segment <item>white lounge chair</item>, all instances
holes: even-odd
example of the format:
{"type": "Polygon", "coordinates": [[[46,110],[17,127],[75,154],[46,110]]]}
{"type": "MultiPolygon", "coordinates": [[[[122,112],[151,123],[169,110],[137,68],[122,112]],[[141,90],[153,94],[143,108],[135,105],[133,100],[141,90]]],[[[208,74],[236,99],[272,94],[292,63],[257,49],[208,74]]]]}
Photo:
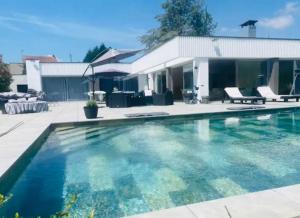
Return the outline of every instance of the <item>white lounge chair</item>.
{"type": "Polygon", "coordinates": [[[264,104],[265,104],[266,98],[265,97],[249,96],[243,96],[240,91],[239,88],[235,87],[228,87],[224,89],[226,93],[229,98],[231,103],[235,103],[235,101],[238,101],[243,104],[243,103],[247,103],[249,100],[253,105],[256,102],[260,101],[264,104]]]}
{"type": "Polygon", "coordinates": [[[273,101],[277,101],[284,100],[284,102],[288,102],[288,100],[292,99],[296,99],[297,102],[299,102],[300,95],[277,95],[273,92],[271,88],[267,86],[261,86],[263,87],[258,87],[257,90],[261,96],[266,98],[268,100],[273,101]]]}

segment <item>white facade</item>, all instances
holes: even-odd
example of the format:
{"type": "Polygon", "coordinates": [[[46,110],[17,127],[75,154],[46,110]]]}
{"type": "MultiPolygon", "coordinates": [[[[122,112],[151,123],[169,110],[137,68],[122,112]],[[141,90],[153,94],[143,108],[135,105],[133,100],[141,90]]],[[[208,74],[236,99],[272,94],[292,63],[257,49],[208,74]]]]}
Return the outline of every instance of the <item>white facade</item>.
{"type": "Polygon", "coordinates": [[[17,86],[20,85],[24,85],[28,84],[27,79],[27,75],[13,75],[12,78],[13,80],[10,86],[11,90],[11,91],[16,92],[17,92],[17,86]]]}
{"type": "MultiPolygon", "coordinates": [[[[147,74],[150,81],[150,85],[155,91],[157,80],[155,74],[161,74],[161,72],[167,72],[166,74],[167,80],[171,80],[166,82],[169,89],[172,79],[169,75],[171,70],[178,67],[193,66],[193,78],[194,86],[199,87],[198,93],[198,98],[200,101],[204,97],[209,97],[209,64],[211,60],[265,60],[269,59],[288,60],[300,60],[300,40],[286,39],[273,39],[251,38],[221,37],[177,37],[164,44],[132,63],[132,72],[136,74],[147,74]]],[[[278,89],[278,84],[273,84],[274,89],[278,89]]]]}
{"type": "Polygon", "coordinates": [[[59,77],[66,76],[77,77],[81,77],[88,66],[88,64],[86,63],[63,63],[57,62],[59,63],[40,63],[40,72],[41,76],[50,77],[59,77]]]}
{"type": "Polygon", "coordinates": [[[132,73],[150,73],[154,71],[158,71],[170,66],[187,62],[195,58],[222,59],[230,59],[234,58],[245,59],[264,59],[268,58],[291,59],[300,59],[300,40],[284,39],[270,39],[248,38],[213,37],[177,37],[159,47],[132,63],[132,73]]]}
{"type": "MultiPolygon", "coordinates": [[[[198,94],[199,101],[204,97],[209,96],[209,79],[210,81],[209,71],[210,61],[217,60],[266,60],[270,59],[283,60],[300,60],[300,40],[286,39],[237,38],[230,37],[176,37],[145,55],[130,64],[118,63],[112,63],[98,66],[94,68],[95,73],[108,72],[124,72],[130,74],[130,78],[137,77],[139,86],[138,91],[144,90],[146,86],[150,89],[157,90],[157,75],[165,74],[167,79],[166,88],[172,89],[176,81],[173,81],[172,75],[180,69],[182,72],[182,79],[183,83],[188,82],[189,78],[184,78],[192,73],[193,81],[193,86],[199,87],[198,94]]],[[[27,76],[16,77],[13,87],[20,83],[27,81],[28,87],[39,91],[43,89],[42,82],[42,77],[72,77],[81,78],[88,66],[88,63],[41,63],[37,61],[27,61],[26,66],[27,76]]],[[[90,67],[85,74],[90,76],[92,72],[90,67]]],[[[275,89],[278,78],[275,78],[273,82],[275,89]]],[[[177,87],[177,89],[184,89],[183,84],[182,87],[177,87]]],[[[178,79],[181,75],[177,75],[178,79]]]]}

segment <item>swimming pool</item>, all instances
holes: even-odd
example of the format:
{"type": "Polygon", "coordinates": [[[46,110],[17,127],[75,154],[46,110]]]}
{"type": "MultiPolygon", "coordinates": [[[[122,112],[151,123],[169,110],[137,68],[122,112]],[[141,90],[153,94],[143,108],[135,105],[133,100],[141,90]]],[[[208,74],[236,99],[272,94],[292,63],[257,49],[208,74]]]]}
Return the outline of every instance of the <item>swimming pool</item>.
{"type": "Polygon", "coordinates": [[[86,217],[91,210],[96,209],[96,217],[120,217],[188,204],[300,183],[300,145],[299,141],[300,125],[300,111],[296,110],[259,114],[201,119],[196,117],[192,118],[169,119],[141,122],[128,122],[106,125],[94,125],[74,127],[64,127],[56,128],[48,137],[39,151],[18,179],[7,192],[13,194],[12,198],[0,211],[0,216],[12,217],[17,210],[23,217],[33,217],[39,215],[46,217],[63,209],[68,203],[71,195],[77,194],[78,198],[71,211],[73,217],[86,217]]]}

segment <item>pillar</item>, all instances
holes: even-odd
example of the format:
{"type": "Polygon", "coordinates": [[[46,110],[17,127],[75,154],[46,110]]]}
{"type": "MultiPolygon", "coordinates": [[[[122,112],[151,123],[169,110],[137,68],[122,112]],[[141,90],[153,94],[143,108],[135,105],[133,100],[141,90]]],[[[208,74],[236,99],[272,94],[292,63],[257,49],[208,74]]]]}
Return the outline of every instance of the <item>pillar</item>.
{"type": "Polygon", "coordinates": [[[202,101],[209,98],[209,60],[206,58],[198,58],[193,60],[193,70],[194,86],[199,87],[198,91],[197,92],[197,97],[199,101],[202,101]]]}
{"type": "Polygon", "coordinates": [[[148,88],[149,90],[153,90],[154,92],[154,75],[152,74],[147,74],[148,78],[148,88]]]}
{"type": "Polygon", "coordinates": [[[171,68],[167,68],[166,73],[166,85],[167,89],[173,91],[173,85],[172,76],[171,72],[172,72],[171,68]]]}
{"type": "Polygon", "coordinates": [[[147,75],[143,74],[139,74],[137,77],[138,81],[138,91],[140,92],[144,90],[148,89],[147,79],[147,75]]]}

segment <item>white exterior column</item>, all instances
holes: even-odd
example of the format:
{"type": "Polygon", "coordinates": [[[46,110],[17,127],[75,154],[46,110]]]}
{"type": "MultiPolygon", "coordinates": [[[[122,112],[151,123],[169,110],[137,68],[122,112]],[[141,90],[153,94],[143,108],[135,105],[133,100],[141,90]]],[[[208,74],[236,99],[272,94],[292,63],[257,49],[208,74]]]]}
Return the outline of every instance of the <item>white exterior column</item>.
{"type": "Polygon", "coordinates": [[[149,73],[151,74],[147,74],[148,78],[148,86],[149,90],[153,90],[154,92],[154,81],[153,74],[149,73]]]}
{"type": "Polygon", "coordinates": [[[138,77],[138,91],[140,92],[146,89],[147,87],[147,75],[143,74],[139,74],[138,77]]]}
{"type": "Polygon", "coordinates": [[[29,89],[33,89],[37,91],[42,91],[42,81],[41,74],[40,63],[38,60],[34,61],[31,61],[27,60],[25,64],[26,64],[26,68],[28,87],[29,89]]]}
{"type": "Polygon", "coordinates": [[[173,87],[172,83],[173,84],[171,72],[171,68],[167,68],[166,71],[166,88],[169,90],[173,91],[173,87]]]}
{"type": "Polygon", "coordinates": [[[197,92],[197,96],[198,100],[202,101],[203,97],[208,98],[209,94],[209,60],[206,58],[195,58],[193,62],[193,72],[194,82],[194,86],[199,87],[199,89],[197,92]]]}

